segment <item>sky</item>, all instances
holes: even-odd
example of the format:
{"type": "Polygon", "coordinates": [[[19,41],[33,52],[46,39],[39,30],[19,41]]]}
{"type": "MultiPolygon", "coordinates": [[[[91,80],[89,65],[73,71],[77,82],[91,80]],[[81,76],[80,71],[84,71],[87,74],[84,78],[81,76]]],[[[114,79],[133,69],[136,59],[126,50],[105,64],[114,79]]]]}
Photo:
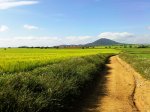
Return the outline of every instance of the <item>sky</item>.
{"type": "Polygon", "coordinates": [[[148,0],[0,0],[0,47],[9,47],[9,46],[13,47],[24,46],[24,45],[29,46],[50,46],[66,44],[83,44],[91,42],[101,38],[106,38],[125,43],[150,43],[150,1],[148,0]]]}

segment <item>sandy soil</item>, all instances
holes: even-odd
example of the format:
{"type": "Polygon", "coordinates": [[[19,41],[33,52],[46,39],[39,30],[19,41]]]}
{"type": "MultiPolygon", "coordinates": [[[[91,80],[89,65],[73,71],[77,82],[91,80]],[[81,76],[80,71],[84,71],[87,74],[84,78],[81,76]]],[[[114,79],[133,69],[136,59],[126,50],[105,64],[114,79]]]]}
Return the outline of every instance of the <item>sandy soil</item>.
{"type": "Polygon", "coordinates": [[[136,103],[135,104],[140,112],[150,112],[150,81],[149,81],[144,78],[139,74],[136,72],[135,71],[132,67],[123,61],[119,59],[121,64],[123,65],[126,70],[134,75],[135,83],[135,90],[133,98],[135,98],[132,100],[136,103]]]}
{"type": "MultiPolygon", "coordinates": [[[[140,112],[138,111],[145,112],[150,112],[150,81],[147,81],[143,78],[130,67],[127,63],[123,61],[117,56],[114,56],[110,58],[110,60],[109,64],[106,65],[106,69],[104,73],[100,74],[100,79],[101,79],[99,83],[95,88],[94,92],[91,91],[91,94],[88,99],[86,99],[85,103],[82,108],[82,112],[140,112]]],[[[81,112],[81,109],[80,111],[77,112],[81,112]]]]}

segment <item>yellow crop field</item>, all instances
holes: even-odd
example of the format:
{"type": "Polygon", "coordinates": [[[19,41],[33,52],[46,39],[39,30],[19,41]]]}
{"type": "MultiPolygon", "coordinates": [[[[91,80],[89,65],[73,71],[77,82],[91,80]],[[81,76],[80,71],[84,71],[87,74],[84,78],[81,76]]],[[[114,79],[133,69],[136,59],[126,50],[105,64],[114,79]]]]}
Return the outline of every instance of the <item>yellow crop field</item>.
{"type": "Polygon", "coordinates": [[[120,50],[110,49],[22,49],[24,48],[17,49],[17,48],[12,49],[14,48],[10,49],[0,49],[0,73],[10,72],[14,72],[25,71],[31,70],[37,67],[47,65],[49,64],[58,62],[64,60],[68,58],[75,57],[83,56],[92,55],[100,53],[118,53],[119,51],[120,50]]]}

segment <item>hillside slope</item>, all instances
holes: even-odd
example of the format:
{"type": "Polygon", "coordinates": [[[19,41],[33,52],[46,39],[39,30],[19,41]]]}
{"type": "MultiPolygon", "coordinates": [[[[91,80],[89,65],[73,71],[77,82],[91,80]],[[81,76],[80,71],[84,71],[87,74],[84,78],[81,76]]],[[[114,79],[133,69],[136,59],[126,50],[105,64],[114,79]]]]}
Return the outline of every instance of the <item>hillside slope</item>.
{"type": "Polygon", "coordinates": [[[107,45],[116,45],[121,44],[121,43],[108,39],[104,38],[100,38],[102,39],[97,40],[94,42],[86,44],[86,46],[94,46],[107,45]]]}

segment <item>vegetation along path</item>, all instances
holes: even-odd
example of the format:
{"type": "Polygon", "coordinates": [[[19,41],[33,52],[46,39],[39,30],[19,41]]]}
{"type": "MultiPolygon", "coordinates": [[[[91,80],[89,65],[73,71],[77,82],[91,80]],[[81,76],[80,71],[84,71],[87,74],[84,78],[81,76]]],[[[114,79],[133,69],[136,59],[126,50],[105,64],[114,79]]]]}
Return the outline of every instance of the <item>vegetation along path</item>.
{"type": "Polygon", "coordinates": [[[90,93],[90,94],[83,105],[80,111],[83,112],[149,112],[150,110],[150,90],[148,85],[150,85],[150,82],[144,79],[130,67],[127,63],[123,61],[117,56],[114,56],[110,58],[109,62],[106,66],[106,69],[104,73],[100,74],[100,79],[99,83],[95,89],[95,91],[90,93]]]}

